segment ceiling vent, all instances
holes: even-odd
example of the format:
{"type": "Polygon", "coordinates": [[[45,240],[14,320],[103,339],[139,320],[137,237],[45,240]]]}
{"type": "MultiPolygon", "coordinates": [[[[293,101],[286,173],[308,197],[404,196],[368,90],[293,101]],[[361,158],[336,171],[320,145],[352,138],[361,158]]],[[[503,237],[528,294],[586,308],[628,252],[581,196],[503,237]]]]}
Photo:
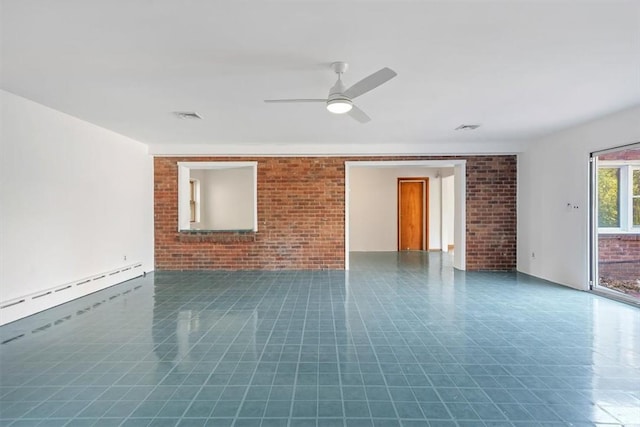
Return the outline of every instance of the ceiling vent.
{"type": "Polygon", "coordinates": [[[200,120],[203,118],[196,112],[183,112],[177,111],[172,113],[178,118],[182,120],[200,120]]]}
{"type": "Polygon", "coordinates": [[[479,128],[481,126],[478,124],[463,124],[454,129],[457,130],[475,130],[479,128]]]}

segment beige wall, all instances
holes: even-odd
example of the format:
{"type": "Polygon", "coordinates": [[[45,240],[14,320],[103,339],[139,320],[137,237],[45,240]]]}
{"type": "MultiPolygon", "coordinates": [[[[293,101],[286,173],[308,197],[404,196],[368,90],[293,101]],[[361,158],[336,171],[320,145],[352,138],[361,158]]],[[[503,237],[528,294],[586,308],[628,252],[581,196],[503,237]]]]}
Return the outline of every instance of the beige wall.
{"type": "Polygon", "coordinates": [[[349,208],[350,232],[350,251],[397,251],[397,177],[429,177],[429,234],[428,249],[441,249],[441,222],[442,206],[440,169],[424,167],[365,167],[352,169],[350,177],[350,204],[349,208]]]}

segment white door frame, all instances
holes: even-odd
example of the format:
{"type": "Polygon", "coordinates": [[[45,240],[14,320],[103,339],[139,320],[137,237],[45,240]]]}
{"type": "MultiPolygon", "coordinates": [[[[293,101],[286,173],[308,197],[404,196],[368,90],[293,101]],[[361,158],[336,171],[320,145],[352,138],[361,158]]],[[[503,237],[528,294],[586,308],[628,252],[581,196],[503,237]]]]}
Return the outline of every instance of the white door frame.
{"type": "Polygon", "coordinates": [[[455,214],[454,225],[454,268],[461,270],[466,270],[466,160],[462,159],[454,159],[450,160],[410,160],[350,161],[345,161],[345,269],[349,270],[349,255],[350,247],[349,236],[350,224],[349,226],[350,200],[350,174],[351,168],[402,167],[424,167],[437,168],[454,167],[454,173],[455,203],[454,210],[455,214]]]}

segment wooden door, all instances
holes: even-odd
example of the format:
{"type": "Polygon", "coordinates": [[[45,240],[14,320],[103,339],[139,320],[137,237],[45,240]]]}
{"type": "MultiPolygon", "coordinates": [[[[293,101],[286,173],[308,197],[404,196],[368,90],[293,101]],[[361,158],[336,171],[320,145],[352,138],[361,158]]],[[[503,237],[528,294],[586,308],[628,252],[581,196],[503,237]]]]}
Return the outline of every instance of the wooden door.
{"type": "Polygon", "coordinates": [[[428,204],[428,178],[398,178],[398,250],[426,250],[428,238],[427,222],[428,204]]]}

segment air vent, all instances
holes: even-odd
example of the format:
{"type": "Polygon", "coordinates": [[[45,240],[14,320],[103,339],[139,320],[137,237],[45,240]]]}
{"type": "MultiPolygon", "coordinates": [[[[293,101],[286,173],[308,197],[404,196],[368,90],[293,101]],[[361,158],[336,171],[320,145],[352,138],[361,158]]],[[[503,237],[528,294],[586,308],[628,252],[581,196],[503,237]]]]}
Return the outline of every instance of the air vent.
{"type": "Polygon", "coordinates": [[[479,128],[481,126],[478,124],[463,124],[454,129],[457,130],[475,130],[479,128]]]}
{"type": "Polygon", "coordinates": [[[203,118],[196,112],[182,112],[178,111],[172,113],[178,118],[182,120],[200,120],[203,118]]]}

